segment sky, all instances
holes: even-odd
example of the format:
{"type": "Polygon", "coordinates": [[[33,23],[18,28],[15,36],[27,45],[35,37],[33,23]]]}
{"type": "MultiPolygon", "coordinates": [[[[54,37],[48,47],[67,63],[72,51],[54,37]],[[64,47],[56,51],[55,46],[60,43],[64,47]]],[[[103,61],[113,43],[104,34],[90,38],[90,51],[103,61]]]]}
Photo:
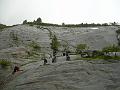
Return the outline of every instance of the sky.
{"type": "Polygon", "coordinates": [[[48,23],[53,23],[60,24],[64,22],[66,24],[71,24],[90,23],[103,23],[116,22],[120,22],[120,0],[0,0],[0,23],[8,25],[19,24],[21,24],[24,20],[31,21],[35,20],[39,17],[41,17],[43,22],[48,23]]]}

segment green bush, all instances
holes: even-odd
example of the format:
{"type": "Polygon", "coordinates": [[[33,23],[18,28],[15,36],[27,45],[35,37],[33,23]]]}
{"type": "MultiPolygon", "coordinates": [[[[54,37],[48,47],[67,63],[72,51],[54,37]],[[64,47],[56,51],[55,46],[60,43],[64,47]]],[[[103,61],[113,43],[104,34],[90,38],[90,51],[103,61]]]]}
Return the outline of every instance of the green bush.
{"type": "Polygon", "coordinates": [[[7,27],[6,25],[0,24],[0,29],[3,29],[7,27]]]}
{"type": "Polygon", "coordinates": [[[51,48],[52,49],[54,50],[52,51],[58,51],[58,49],[60,45],[60,44],[56,36],[54,35],[52,39],[51,48]]]}
{"type": "Polygon", "coordinates": [[[112,58],[115,60],[120,60],[120,56],[116,56],[112,58]]]}
{"type": "Polygon", "coordinates": [[[89,47],[88,48],[87,44],[78,44],[76,47],[76,53],[79,54],[84,50],[88,49],[89,47]]]}
{"type": "Polygon", "coordinates": [[[29,24],[29,26],[34,26],[34,24],[29,24]]]}
{"type": "Polygon", "coordinates": [[[103,56],[103,59],[106,60],[112,59],[112,57],[110,56],[103,56]]]}
{"type": "Polygon", "coordinates": [[[40,46],[37,42],[33,41],[31,41],[33,42],[28,45],[32,48],[34,49],[32,50],[36,50],[34,51],[39,50],[40,52],[41,48],[40,46]]]}
{"type": "Polygon", "coordinates": [[[36,23],[42,23],[42,19],[39,17],[38,19],[37,17],[36,23]]]}
{"type": "Polygon", "coordinates": [[[24,19],[23,24],[27,24],[27,20],[25,20],[24,19]]]}
{"type": "Polygon", "coordinates": [[[0,64],[3,68],[7,68],[5,67],[10,66],[11,62],[6,60],[0,60],[0,64]]]}
{"type": "Polygon", "coordinates": [[[120,34],[120,29],[119,29],[115,32],[118,34],[120,34]]]}
{"type": "Polygon", "coordinates": [[[37,28],[40,28],[40,25],[38,25],[37,28]]]}
{"type": "Polygon", "coordinates": [[[26,58],[29,58],[34,57],[32,58],[36,57],[39,57],[39,55],[41,51],[41,46],[39,45],[40,44],[34,41],[33,40],[30,44],[29,43],[27,48],[30,50],[26,51],[27,55],[28,54],[26,58]]]}

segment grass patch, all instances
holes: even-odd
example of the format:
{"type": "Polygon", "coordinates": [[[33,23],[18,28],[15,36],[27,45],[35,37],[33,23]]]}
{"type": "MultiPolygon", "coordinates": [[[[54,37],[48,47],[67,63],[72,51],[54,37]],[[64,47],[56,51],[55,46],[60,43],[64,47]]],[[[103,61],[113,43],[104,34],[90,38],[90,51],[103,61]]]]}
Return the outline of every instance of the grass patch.
{"type": "Polygon", "coordinates": [[[0,60],[0,64],[2,68],[6,68],[6,67],[11,65],[11,62],[6,60],[0,60]]]}
{"type": "Polygon", "coordinates": [[[77,55],[75,59],[76,60],[99,60],[104,58],[102,56],[92,57],[82,57],[79,55],[77,55]]]}
{"type": "Polygon", "coordinates": [[[83,58],[78,55],[79,56],[76,56],[75,60],[120,60],[120,56],[102,56],[90,57],[85,57],[83,58]]]}
{"type": "Polygon", "coordinates": [[[35,26],[33,24],[29,24],[29,26],[35,26]]]}

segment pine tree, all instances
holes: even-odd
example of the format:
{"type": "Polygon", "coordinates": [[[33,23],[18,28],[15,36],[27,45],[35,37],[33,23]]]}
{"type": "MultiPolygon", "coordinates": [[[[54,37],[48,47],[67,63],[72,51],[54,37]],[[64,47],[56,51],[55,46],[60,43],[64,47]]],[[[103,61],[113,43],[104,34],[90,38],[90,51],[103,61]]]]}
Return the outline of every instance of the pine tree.
{"type": "Polygon", "coordinates": [[[27,24],[27,20],[25,20],[24,19],[23,24],[27,24]]]}

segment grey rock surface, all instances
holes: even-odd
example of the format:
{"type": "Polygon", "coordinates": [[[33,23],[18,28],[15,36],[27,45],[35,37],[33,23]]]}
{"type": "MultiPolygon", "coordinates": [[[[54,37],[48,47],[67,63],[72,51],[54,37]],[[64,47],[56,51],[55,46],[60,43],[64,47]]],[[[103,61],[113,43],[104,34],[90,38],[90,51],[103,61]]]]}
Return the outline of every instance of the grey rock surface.
{"type": "Polygon", "coordinates": [[[16,73],[16,75],[13,80],[8,83],[3,90],[119,90],[120,86],[120,62],[116,63],[110,63],[112,64],[107,63],[105,64],[98,62],[100,63],[93,63],[82,60],[78,60],[80,61],[73,61],[61,63],[57,63],[49,65],[41,66],[40,64],[36,63],[34,67],[34,63],[30,65],[33,65],[33,67],[28,69],[28,65],[23,67],[25,70],[22,72],[16,73]],[[27,69],[25,69],[26,67],[27,69]]]}
{"type": "Polygon", "coordinates": [[[13,33],[18,37],[19,41],[17,42],[18,44],[18,46],[24,46],[32,41],[36,41],[38,43],[43,47],[50,47],[51,40],[50,39],[49,34],[49,30],[58,37],[59,41],[61,41],[61,43],[65,41],[72,47],[72,46],[76,46],[76,44],[81,44],[79,43],[87,44],[90,48],[91,49],[101,49],[106,46],[108,46],[112,44],[117,44],[116,32],[115,32],[118,28],[113,26],[97,27],[91,28],[93,27],[87,27],[81,28],[83,27],[78,28],[74,28],[60,27],[44,26],[40,26],[43,28],[35,28],[38,26],[21,25],[17,25],[19,26],[16,26],[9,28],[6,29],[1,32],[0,33],[0,49],[5,49],[7,48],[16,46],[14,41],[12,40],[11,33],[13,33]],[[45,29],[46,27],[47,29],[45,29]]]}
{"type": "MultiPolygon", "coordinates": [[[[82,27],[76,28],[62,27],[44,26],[40,26],[40,28],[37,28],[37,26],[22,25],[19,25],[9,28],[6,29],[1,32],[0,33],[0,58],[2,59],[6,59],[13,58],[11,55],[11,53],[15,53],[13,52],[18,51],[21,49],[21,46],[23,50],[23,54],[25,54],[24,52],[28,51],[27,50],[26,47],[28,47],[28,45],[34,41],[36,43],[41,47],[41,51],[44,53],[46,53],[50,54],[52,50],[51,51],[50,45],[51,41],[50,36],[50,31],[53,35],[55,34],[60,42],[61,45],[65,45],[66,44],[68,45],[70,50],[73,51],[75,51],[77,44],[87,44],[88,47],[89,45],[89,49],[93,50],[97,50],[101,49],[106,46],[109,46],[114,44],[118,44],[117,37],[116,38],[116,33],[115,31],[119,28],[114,26],[95,27],[94,28],[90,27],[82,27]]],[[[66,47],[62,46],[58,49],[63,50],[66,47]]]]}
{"type": "Polygon", "coordinates": [[[81,28],[83,27],[77,28],[58,27],[48,26],[41,26],[41,28],[37,28],[37,26],[22,25],[18,25],[10,28],[8,28],[0,32],[0,59],[6,59],[11,61],[12,62],[22,65],[21,69],[23,70],[22,72],[18,72],[14,75],[11,75],[12,70],[10,68],[9,70],[5,72],[0,67],[0,71],[1,77],[5,76],[6,78],[4,84],[5,85],[0,85],[0,89],[7,90],[120,90],[120,62],[118,61],[113,62],[109,61],[100,60],[92,61],[76,60],[76,56],[75,55],[71,55],[71,61],[65,61],[65,57],[61,57],[61,55],[60,54],[57,58],[57,63],[52,64],[51,59],[48,60],[48,64],[43,66],[43,61],[41,61],[40,57],[38,60],[32,59],[24,59],[20,57],[18,58],[13,57],[11,54],[21,54],[25,55],[27,50],[27,46],[33,41],[34,41],[39,45],[42,47],[42,52],[47,53],[51,53],[50,45],[51,41],[50,36],[50,31],[57,36],[57,37],[61,44],[65,43],[69,44],[71,50],[74,50],[76,45],[81,43],[86,44],[90,47],[89,48],[94,50],[97,49],[101,49],[106,46],[107,46],[119,43],[117,41],[116,35],[115,31],[119,28],[112,26],[101,27],[97,27],[91,28],[93,27],[81,28]]]}

